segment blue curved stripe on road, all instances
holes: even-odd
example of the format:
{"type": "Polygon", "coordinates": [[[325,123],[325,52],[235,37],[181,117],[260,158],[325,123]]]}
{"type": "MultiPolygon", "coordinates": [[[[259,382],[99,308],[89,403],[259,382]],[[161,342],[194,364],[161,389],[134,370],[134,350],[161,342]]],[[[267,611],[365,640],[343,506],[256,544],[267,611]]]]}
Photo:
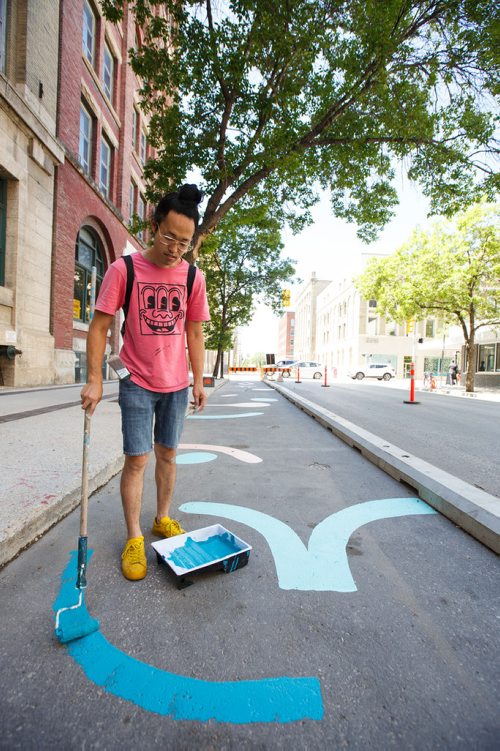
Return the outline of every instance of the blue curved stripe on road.
{"type": "Polygon", "coordinates": [[[213,420],[214,419],[229,419],[250,417],[255,416],[262,415],[265,413],[259,412],[249,412],[247,413],[234,414],[218,415],[189,415],[187,419],[213,420]]]}
{"type": "Polygon", "coordinates": [[[227,518],[244,524],[254,529],[264,536],[270,547],[275,563],[280,588],[287,590],[355,592],[357,588],[350,570],[346,548],[350,536],[360,527],[370,522],[400,516],[438,513],[419,498],[394,498],[362,502],[333,513],[317,525],[311,534],[307,548],[295,532],[285,523],[267,514],[246,507],[201,501],[184,503],[180,508],[183,512],[227,518]]]}
{"type": "MultiPolygon", "coordinates": [[[[313,677],[295,678],[281,677],[247,681],[228,681],[214,682],[197,679],[165,671],[131,657],[112,644],[98,631],[85,637],[66,644],[69,653],[83,670],[87,678],[110,693],[132,702],[145,710],[180,720],[194,720],[204,722],[211,720],[233,723],[276,722],[284,723],[306,719],[321,720],[324,714],[319,679],[313,677]]],[[[54,611],[77,603],[79,591],[75,586],[77,571],[77,552],[73,551],[61,578],[61,587],[53,607],[54,611]]],[[[89,615],[83,602],[82,617],[89,615]]]]}
{"type": "Polygon", "coordinates": [[[181,465],[185,465],[206,463],[217,459],[217,455],[209,452],[191,452],[183,454],[178,454],[176,457],[176,464],[181,465]]]}

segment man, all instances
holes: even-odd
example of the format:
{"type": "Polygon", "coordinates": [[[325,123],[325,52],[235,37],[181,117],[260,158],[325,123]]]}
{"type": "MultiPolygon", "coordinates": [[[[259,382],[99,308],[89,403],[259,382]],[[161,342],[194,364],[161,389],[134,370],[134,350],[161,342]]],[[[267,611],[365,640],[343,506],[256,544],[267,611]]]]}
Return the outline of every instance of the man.
{"type": "MultiPolygon", "coordinates": [[[[130,374],[119,382],[119,400],[122,416],[122,428],[125,459],[120,488],[127,531],[127,540],[122,557],[122,572],[127,579],[138,580],[146,577],[147,563],[140,519],[145,469],[153,446],[152,435],[154,426],[155,477],[157,490],[157,511],[152,530],[154,535],[170,537],[184,532],[177,521],[169,516],[176,476],[176,448],[179,442],[187,406],[189,379],[185,347],[186,341],[193,374],[193,397],[195,409],[202,410],[206,402],[203,383],[204,347],[202,322],[209,319],[204,275],[196,269],[188,300],[188,264],[182,257],[188,250],[199,220],[198,206],[202,195],[195,185],[183,185],[179,191],[162,197],[152,218],[153,242],[145,251],[132,254],[134,276],[120,357],[130,374]]],[[[92,414],[102,397],[102,363],[108,330],[126,298],[127,270],[124,259],[120,258],[110,266],[103,280],[88,333],[87,346],[88,380],[81,392],[82,408],[92,414]]]]}

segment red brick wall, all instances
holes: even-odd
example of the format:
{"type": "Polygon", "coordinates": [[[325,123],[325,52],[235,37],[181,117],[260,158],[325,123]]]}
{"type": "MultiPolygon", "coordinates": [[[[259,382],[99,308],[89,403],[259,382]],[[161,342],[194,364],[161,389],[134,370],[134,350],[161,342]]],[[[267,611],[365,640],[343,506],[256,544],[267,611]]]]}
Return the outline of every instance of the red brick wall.
{"type": "Polygon", "coordinates": [[[128,48],[134,45],[135,19],[128,13],[119,27],[112,27],[100,18],[97,25],[97,45],[95,69],[90,70],[82,54],[83,0],[61,0],[60,59],[57,130],[59,138],[65,147],[67,155],[65,163],[57,169],[55,196],[54,238],[52,284],[52,331],[57,349],[73,349],[73,336],[85,338],[85,332],[73,329],[73,293],[75,244],[79,229],[85,224],[94,228],[101,239],[104,251],[106,267],[121,255],[128,241],[138,248],[139,244],[126,228],[129,217],[129,190],[132,164],[136,175],[141,176],[142,170],[131,146],[132,110],[137,80],[127,63],[128,48]],[[92,100],[88,102],[95,115],[95,137],[91,175],[90,180],[78,166],[80,114],[80,104],[85,87],[90,92],[92,100]],[[113,156],[110,196],[107,201],[97,187],[99,178],[99,153],[102,130],[112,135],[119,145],[113,156]],[[111,107],[104,94],[102,84],[103,49],[106,32],[122,55],[122,62],[116,61],[114,98],[111,107]]]}

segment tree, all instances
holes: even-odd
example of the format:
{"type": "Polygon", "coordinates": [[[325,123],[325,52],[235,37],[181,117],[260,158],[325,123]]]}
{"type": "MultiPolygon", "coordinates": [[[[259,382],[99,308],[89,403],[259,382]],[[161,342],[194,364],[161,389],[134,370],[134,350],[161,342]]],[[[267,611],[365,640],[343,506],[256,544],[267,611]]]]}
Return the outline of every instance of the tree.
{"type": "Polygon", "coordinates": [[[498,4],[490,0],[226,0],[215,7],[211,0],[101,0],[105,15],[115,22],[132,9],[144,34],[141,43],[129,52],[132,66],[142,82],[142,108],[150,116],[149,139],[157,154],[145,167],[151,201],[184,180],[189,171],[199,172],[207,203],[195,241],[195,258],[206,237],[214,231],[224,216],[246,196],[273,207],[273,216],[297,229],[310,220],[309,208],[317,201],[317,186],[330,191],[334,215],[358,223],[360,237],[370,241],[392,215],[398,198],[394,183],[396,162],[407,165],[409,178],[417,180],[431,200],[431,213],[454,213],[484,194],[494,201],[495,172],[490,157],[498,154],[490,97],[498,80],[495,27],[498,22],[498,4]]]}
{"type": "Polygon", "coordinates": [[[199,264],[206,277],[211,320],[205,327],[207,349],[218,351],[213,376],[223,375],[223,353],[232,346],[234,333],[237,326],[243,326],[249,323],[254,311],[254,301],[258,298],[277,313],[281,310],[282,284],[294,277],[294,268],[290,259],[279,258],[282,248],[279,221],[269,216],[266,207],[239,205],[222,220],[218,233],[207,238],[199,264]]]}
{"type": "Polygon", "coordinates": [[[466,391],[474,392],[474,374],[476,369],[475,334],[482,327],[500,326],[500,206],[478,204],[455,217],[453,221],[440,220],[429,232],[415,230],[409,240],[392,256],[371,259],[362,275],[354,282],[365,299],[377,299],[377,308],[381,314],[390,316],[396,322],[401,323],[414,317],[421,319],[429,312],[434,312],[446,322],[460,325],[463,333],[467,358],[466,391]]]}

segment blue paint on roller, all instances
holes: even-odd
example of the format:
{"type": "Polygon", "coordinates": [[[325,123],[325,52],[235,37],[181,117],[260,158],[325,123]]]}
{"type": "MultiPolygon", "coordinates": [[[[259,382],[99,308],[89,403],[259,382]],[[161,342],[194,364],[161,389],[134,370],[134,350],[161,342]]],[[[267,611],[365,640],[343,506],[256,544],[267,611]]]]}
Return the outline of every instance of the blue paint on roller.
{"type": "Polygon", "coordinates": [[[189,453],[181,454],[177,455],[176,460],[176,464],[181,465],[185,465],[206,463],[217,459],[217,455],[209,452],[191,452],[189,453]]]}
{"type": "MultiPolygon", "coordinates": [[[[196,679],[168,672],[134,659],[115,647],[98,631],[70,643],[66,647],[69,653],[81,667],[88,678],[112,694],[132,702],[148,711],[182,720],[194,720],[204,722],[210,720],[240,724],[259,722],[292,722],[306,719],[321,720],[324,714],[319,679],[312,677],[296,678],[280,677],[249,681],[236,681],[214,682],[196,679]]],[[[76,553],[72,553],[69,561],[62,575],[60,592],[53,606],[54,611],[75,604],[76,553]]]]}
{"type": "Polygon", "coordinates": [[[183,512],[227,518],[250,526],[265,537],[273,554],[280,588],[287,590],[355,592],[357,588],[350,570],[346,548],[350,536],[360,527],[370,522],[388,518],[410,515],[433,514],[438,513],[419,498],[395,498],[363,502],[346,508],[329,516],[317,525],[311,535],[307,548],[296,533],[285,523],[269,515],[249,508],[227,504],[207,502],[188,502],[179,507],[183,512]]]}
{"type": "Polygon", "coordinates": [[[256,416],[264,414],[260,412],[251,412],[247,413],[234,414],[218,415],[189,415],[186,419],[198,419],[202,420],[221,419],[230,419],[256,416]]]}

